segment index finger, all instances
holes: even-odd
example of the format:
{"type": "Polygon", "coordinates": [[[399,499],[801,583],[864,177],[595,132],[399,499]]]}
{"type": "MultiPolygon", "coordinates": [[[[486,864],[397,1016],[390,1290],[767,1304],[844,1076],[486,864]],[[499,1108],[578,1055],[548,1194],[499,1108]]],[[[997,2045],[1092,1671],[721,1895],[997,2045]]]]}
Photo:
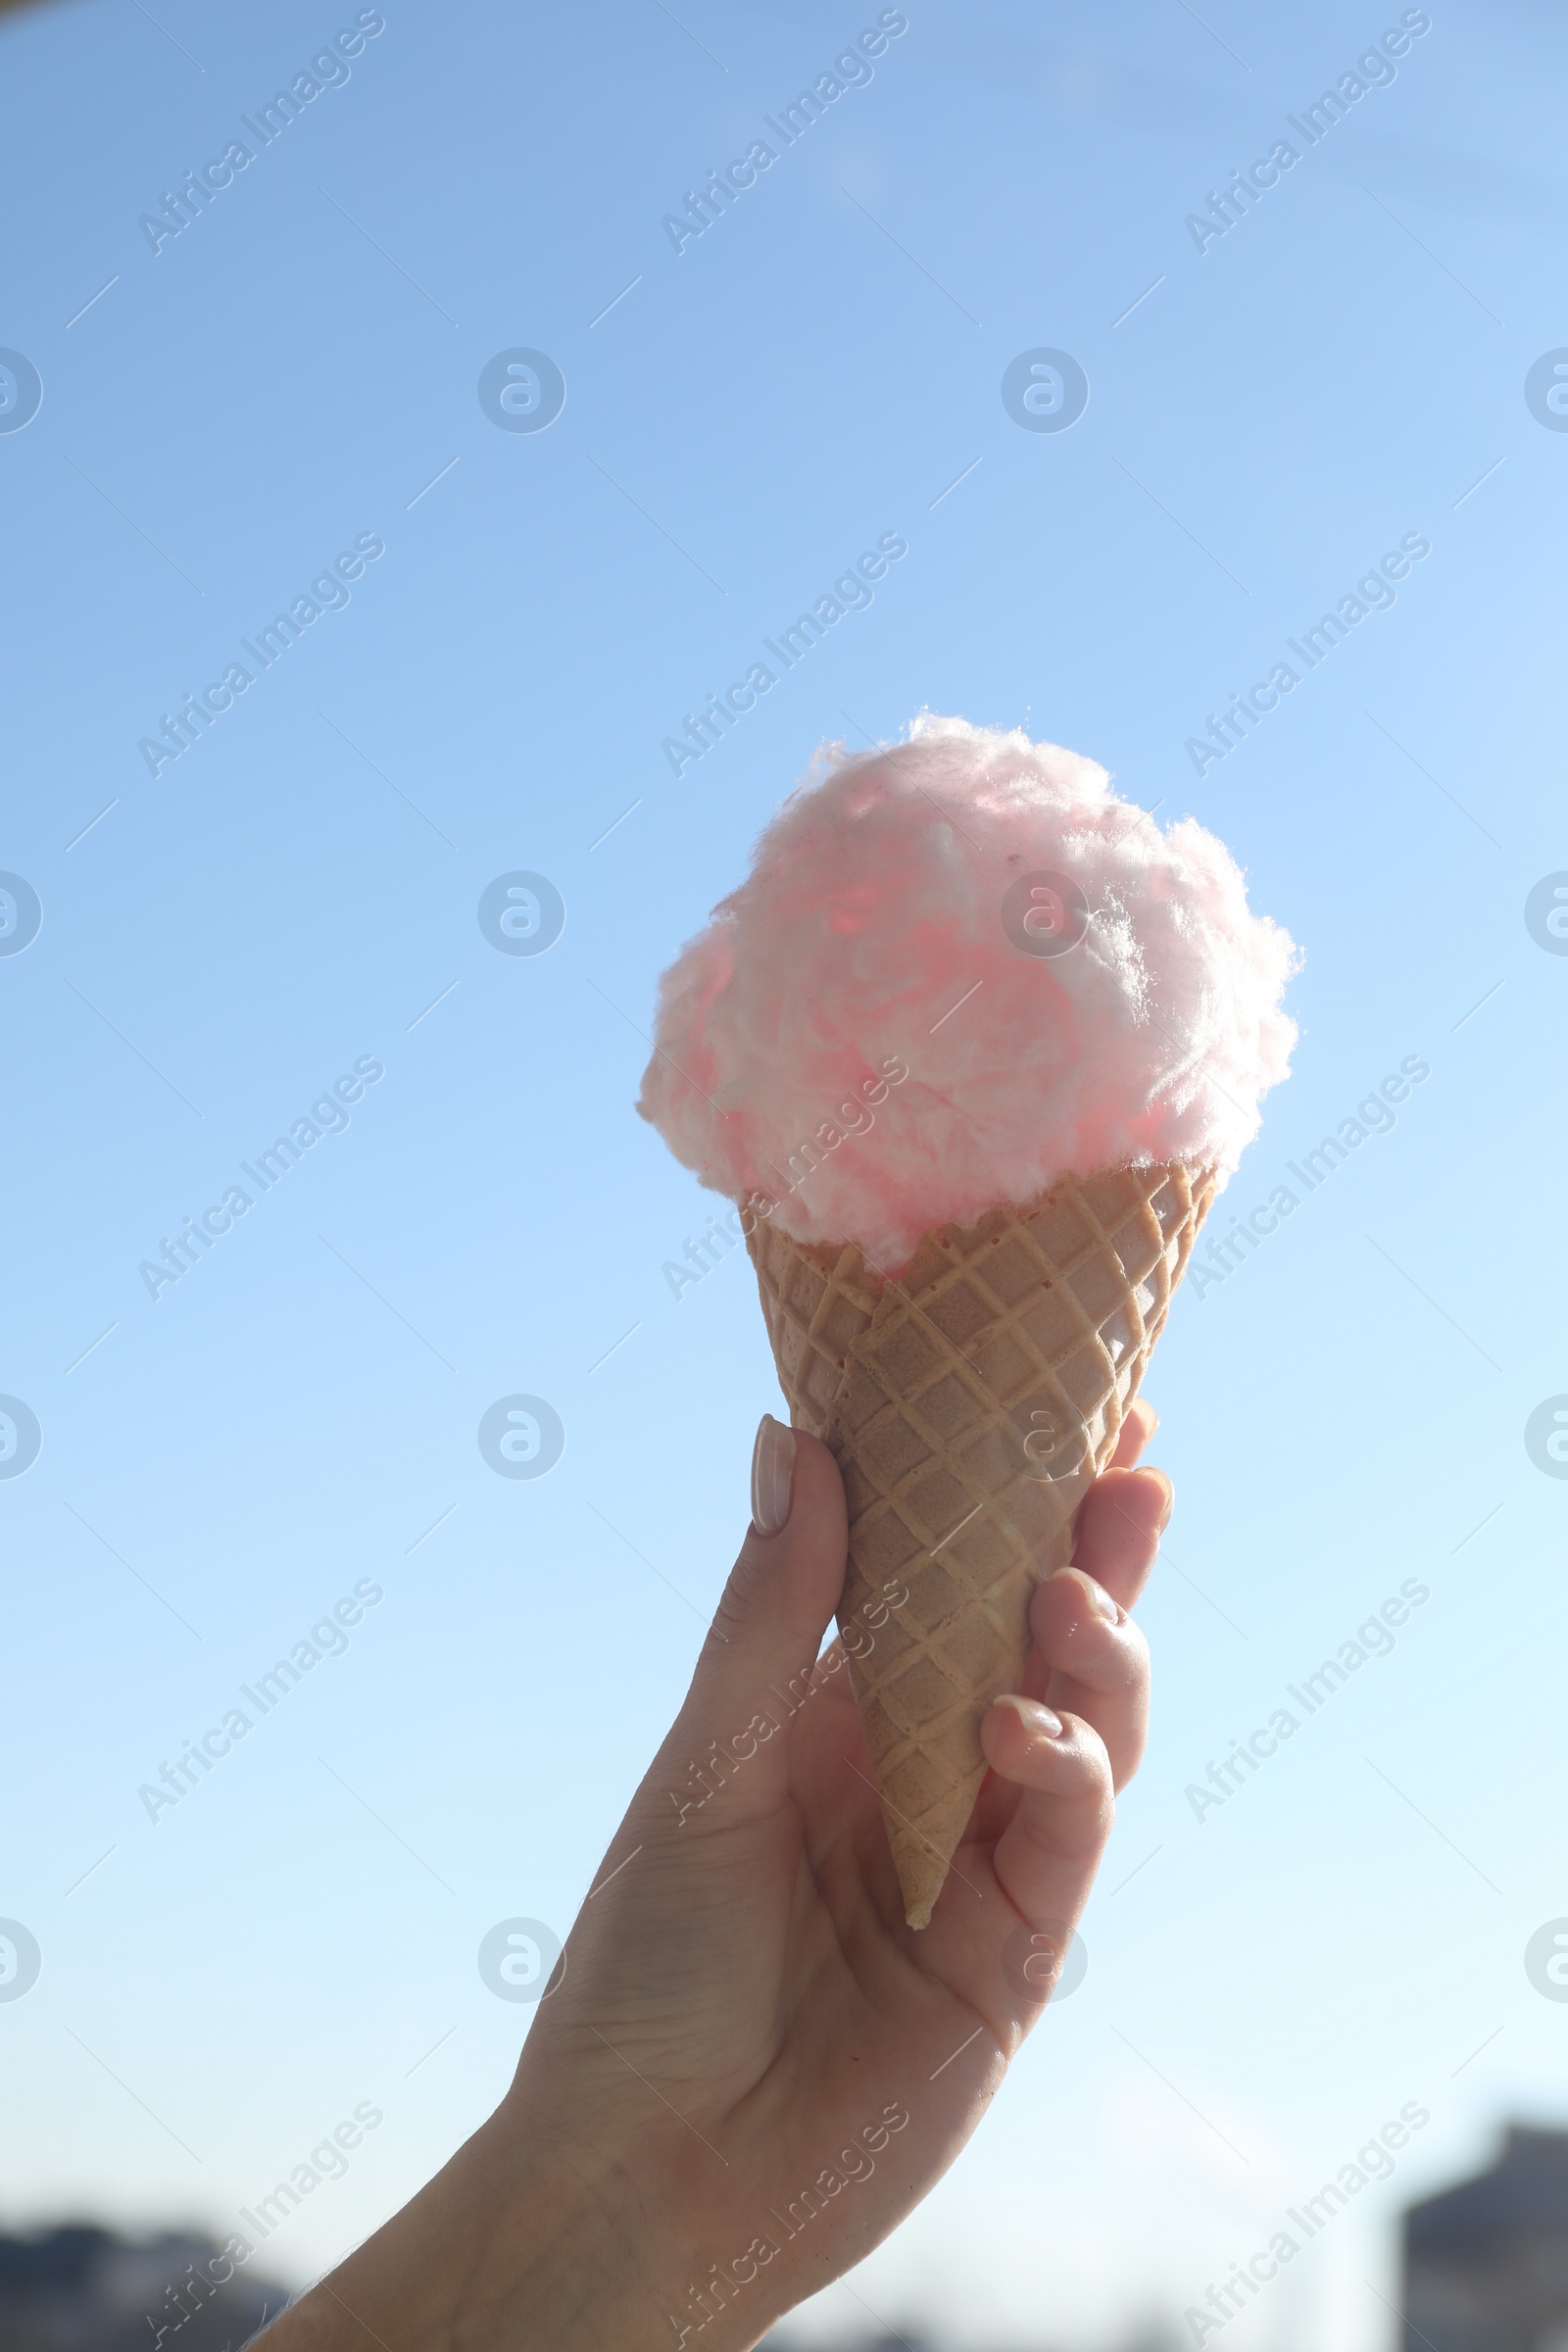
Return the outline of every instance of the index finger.
{"type": "Polygon", "coordinates": [[[1111,1463],[1106,1467],[1124,1469],[1135,1466],[1158,1426],[1158,1417],[1153,1408],[1143,1396],[1137,1396],[1128,1406],[1111,1463]]]}
{"type": "Polygon", "coordinates": [[[1172,1508],[1173,1493],[1169,1480],[1158,1470],[1110,1468],[1096,1481],[1085,1499],[1078,1521],[1072,1565],[1098,1581],[1123,1608],[1131,1608],[1144,1588],[1159,1548],[1159,1540],[1172,1508]]]}

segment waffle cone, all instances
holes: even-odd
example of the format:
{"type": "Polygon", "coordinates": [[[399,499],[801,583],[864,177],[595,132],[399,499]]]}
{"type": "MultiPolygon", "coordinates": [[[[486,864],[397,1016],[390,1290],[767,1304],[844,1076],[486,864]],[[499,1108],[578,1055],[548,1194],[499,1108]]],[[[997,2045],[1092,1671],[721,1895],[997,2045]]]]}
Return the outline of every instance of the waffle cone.
{"type": "Polygon", "coordinates": [[[926,1927],[986,1772],[978,1727],[993,1698],[1018,1687],[1028,1648],[1027,1611],[1033,1585],[1070,1560],[1074,1514],[1091,1481],[1109,1460],[1214,1190],[1213,1172],[1161,1165],[1066,1179],[1029,1205],[1000,1205],[971,1227],[941,1226],[922,1236],[910,1265],[894,1279],[868,1265],[858,1246],[800,1244],[756,1210],[744,1219],[778,1374],[794,1424],[827,1443],[843,1473],[849,1519],[849,1568],[838,1618],[910,1928],[926,1927]]]}

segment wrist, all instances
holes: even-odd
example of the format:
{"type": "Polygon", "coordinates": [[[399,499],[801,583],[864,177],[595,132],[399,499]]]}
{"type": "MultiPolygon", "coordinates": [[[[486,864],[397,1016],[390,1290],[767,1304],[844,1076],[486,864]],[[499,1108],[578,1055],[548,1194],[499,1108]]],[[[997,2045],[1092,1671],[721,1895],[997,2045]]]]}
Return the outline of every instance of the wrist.
{"type": "Polygon", "coordinates": [[[680,2182],[680,2150],[666,2143],[660,2126],[627,2138],[607,2119],[602,2137],[582,2110],[557,2130],[544,2121],[555,2101],[522,2099],[515,2090],[417,2196],[275,2322],[263,2352],[367,2352],[371,2341],[395,2352],[750,2352],[781,2308],[757,2262],[725,2272],[701,2251],[712,2230],[712,2214],[694,2210],[680,2182]]]}
{"type": "Polygon", "coordinates": [[[505,2104],[414,2199],[273,2323],[261,2352],[364,2352],[377,2342],[388,2352],[666,2352],[677,2336],[662,2305],[648,2255],[638,2189],[577,2148],[519,2145],[505,2104]]]}
{"type": "Polygon", "coordinates": [[[519,2352],[537,2345],[553,2352],[750,2352],[782,2310],[771,2276],[755,2261],[715,2279],[714,2248],[702,2252],[715,2226],[706,2198],[693,2202],[678,2144],[671,2145],[660,2122],[628,2142],[611,2129],[600,2141],[580,2116],[575,2128],[542,2142],[525,2104],[509,2120],[510,2099],[478,2137],[495,2133],[495,2166],[506,2169],[504,2189],[458,2305],[446,2352],[519,2352]]]}
{"type": "Polygon", "coordinates": [[[533,2149],[519,2160],[514,2136],[504,2129],[505,2108],[469,2147],[497,2132],[497,2145],[484,2156],[502,2175],[486,2227],[476,2232],[442,2352],[513,2352],[514,2347],[548,2345],[552,2352],[668,2352],[675,2338],[660,2289],[660,2272],[680,2250],[647,2206],[646,2179],[575,2141],[533,2149]]]}

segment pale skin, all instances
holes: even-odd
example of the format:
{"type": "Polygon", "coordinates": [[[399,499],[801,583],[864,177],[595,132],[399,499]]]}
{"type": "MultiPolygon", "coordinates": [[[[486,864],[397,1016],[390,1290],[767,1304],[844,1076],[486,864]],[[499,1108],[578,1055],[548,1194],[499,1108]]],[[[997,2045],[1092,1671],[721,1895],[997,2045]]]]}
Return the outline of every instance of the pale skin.
{"type": "Polygon", "coordinates": [[[837,1643],[811,1670],[843,1587],[847,1547],[842,1484],[827,1448],[799,1435],[788,1519],[778,1534],[748,1533],[682,1707],[608,1851],[566,1945],[564,1975],[537,2012],[513,2084],[499,2109],[411,2203],[273,2325],[267,2352],[500,2352],[525,2346],[564,2352],[748,2352],[781,2314],[860,2261],[920,2201],[964,2147],[1045,2002],[1052,1960],[1085,1904],[1110,1830],[1115,1792],[1138,1766],[1147,1731],[1148,1647],[1127,1613],[1146,1584],[1173,1499],[1163,1473],[1134,1467],[1156,1423],[1141,1400],[1079,1514],[1074,1563],[1038,1587],[1029,1615],[1034,1646],[1016,1693],[995,1702],[981,1726],[989,1776],[928,1929],[908,1930],[858,1719],[837,1643]],[[697,1806],[693,1760],[750,1745],[742,1734],[767,1708],[783,1721],[697,1806]],[[776,1694],[810,1690],[788,1717],[776,1694]]]}

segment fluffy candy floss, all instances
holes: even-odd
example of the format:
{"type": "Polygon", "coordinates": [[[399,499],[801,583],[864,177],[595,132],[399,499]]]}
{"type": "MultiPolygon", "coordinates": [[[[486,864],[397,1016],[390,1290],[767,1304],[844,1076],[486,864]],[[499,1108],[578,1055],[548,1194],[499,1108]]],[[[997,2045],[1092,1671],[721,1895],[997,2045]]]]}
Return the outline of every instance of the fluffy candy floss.
{"type": "Polygon", "coordinates": [[[1031,1202],[1065,1176],[1175,1162],[1227,1177],[1257,1129],[1261,1095],[1286,1075],[1296,1030],[1280,1004],[1297,953],[1284,930],[1249,910],[1243,875],[1224,845],[1191,818],[1166,828],[1115,794],[1098,762],[1056,746],[925,714],[901,745],[851,758],[833,746],[761,836],[750,875],[665,973],[639,1108],[702,1181],[739,1200],[757,1197],[772,1224],[802,1243],[857,1243],[873,1268],[898,1273],[931,1227],[971,1224],[999,1202],[1031,1202]]]}

